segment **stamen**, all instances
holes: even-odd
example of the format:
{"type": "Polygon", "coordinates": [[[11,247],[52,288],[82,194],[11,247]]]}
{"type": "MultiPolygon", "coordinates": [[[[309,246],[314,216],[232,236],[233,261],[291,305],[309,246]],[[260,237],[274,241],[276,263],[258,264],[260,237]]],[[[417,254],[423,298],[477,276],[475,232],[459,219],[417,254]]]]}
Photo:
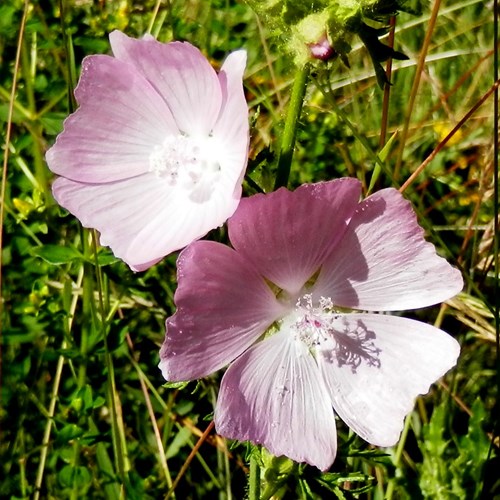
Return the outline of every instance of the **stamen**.
{"type": "Polygon", "coordinates": [[[149,171],[155,173],[158,177],[167,179],[171,186],[177,185],[191,191],[201,184],[207,188],[220,176],[221,167],[218,158],[220,151],[214,138],[210,136],[204,137],[192,137],[182,134],[175,136],[168,136],[160,146],[156,146],[149,157],[149,171]]]}
{"type": "Polygon", "coordinates": [[[351,322],[346,321],[348,316],[336,312],[330,298],[320,297],[318,307],[314,307],[311,294],[306,294],[297,301],[295,314],[291,319],[290,329],[294,333],[295,339],[305,344],[313,356],[321,355],[326,362],[335,362],[340,366],[349,365],[354,373],[363,361],[370,366],[380,367],[380,349],[375,346],[376,335],[373,331],[368,329],[362,321],[358,320],[354,329],[351,322]]]}

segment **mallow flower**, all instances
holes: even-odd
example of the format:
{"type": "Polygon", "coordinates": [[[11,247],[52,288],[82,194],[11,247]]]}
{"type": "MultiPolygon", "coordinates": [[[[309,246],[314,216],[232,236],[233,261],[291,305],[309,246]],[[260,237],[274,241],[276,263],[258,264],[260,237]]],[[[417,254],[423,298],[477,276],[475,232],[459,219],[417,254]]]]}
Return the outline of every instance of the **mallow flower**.
{"type": "Polygon", "coordinates": [[[82,63],[82,74],[74,95],[80,107],[64,121],[64,129],[45,156],[51,170],[60,176],[53,184],[53,194],[58,203],[75,215],[84,226],[99,229],[101,244],[108,246],[134,270],[144,270],[174,251],[205,235],[208,231],[221,225],[234,213],[241,196],[241,185],[246,166],[249,137],[248,113],[242,82],[246,61],[246,52],[241,50],[229,54],[218,75],[198,49],[186,42],[160,43],[150,36],[135,40],[117,30],[109,35],[113,56],[97,55],[86,57],[82,63]]]}
{"type": "Polygon", "coordinates": [[[218,433],[229,438],[261,444],[276,456],[284,455],[296,461],[308,463],[326,471],[336,457],[336,415],[367,442],[386,448],[397,443],[405,417],[412,409],[415,399],[455,364],[460,347],[452,337],[431,325],[385,312],[425,307],[446,300],[459,292],[463,284],[461,274],[436,253],[434,246],[426,241],[409,202],[395,189],[384,189],[360,201],[360,182],[348,177],[334,181],[305,185],[292,192],[282,188],[270,194],[260,194],[243,199],[228,223],[229,238],[233,248],[211,241],[197,241],[185,248],[178,257],[178,288],[175,294],[176,313],[166,321],[166,336],[160,352],[160,368],[167,381],[186,381],[203,377],[231,363],[222,379],[215,411],[215,423],[218,433]]]}

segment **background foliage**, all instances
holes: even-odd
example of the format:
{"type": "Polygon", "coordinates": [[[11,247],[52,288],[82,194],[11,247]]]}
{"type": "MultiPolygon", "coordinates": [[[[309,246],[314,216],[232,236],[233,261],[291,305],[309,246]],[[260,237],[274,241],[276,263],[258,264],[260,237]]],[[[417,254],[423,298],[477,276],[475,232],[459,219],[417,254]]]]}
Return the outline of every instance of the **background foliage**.
{"type": "MultiPolygon", "coordinates": [[[[250,54],[245,82],[252,130],[249,172],[244,186],[246,194],[271,189],[274,179],[274,159],[295,71],[288,57],[282,56],[262,24],[244,2],[233,0],[98,1],[82,0],[4,1],[0,5],[0,115],[5,175],[3,206],[1,351],[0,498],[163,498],[175,483],[171,498],[243,498],[246,490],[247,446],[227,443],[208,428],[217,394],[218,375],[183,387],[165,386],[157,365],[165,318],[174,312],[175,254],[144,273],[134,274],[107,249],[97,247],[96,236],[55,204],[50,193],[51,176],[43,156],[74,105],[72,94],[84,55],[109,51],[107,34],[115,28],[137,37],[149,30],[162,41],[187,40],[196,45],[218,66],[229,51],[242,47],[250,54]],[[27,15],[21,47],[18,40],[24,11],[27,15]],[[8,112],[16,73],[12,120],[8,112]],[[18,72],[15,59],[20,45],[18,72]]],[[[432,5],[420,16],[398,15],[394,46],[410,58],[394,64],[390,90],[379,89],[368,53],[359,41],[349,56],[350,69],[337,60],[317,66],[307,92],[292,169],[291,185],[345,176],[359,177],[365,188],[400,187],[437,147],[440,151],[403,190],[416,208],[428,238],[451,263],[460,267],[467,283],[463,293],[446,304],[407,314],[443,328],[459,340],[463,348],[458,366],[417,403],[396,449],[374,450],[339,423],[341,453],[328,474],[321,475],[313,467],[295,466],[263,456],[273,466],[274,476],[267,479],[284,498],[426,498],[439,499],[500,498],[498,415],[494,413],[498,394],[498,360],[495,348],[495,304],[494,200],[493,97],[489,97],[471,116],[465,116],[493,86],[493,5],[477,0],[451,0],[441,5],[435,28],[429,33],[432,5]],[[462,125],[444,145],[443,138],[465,117],[462,125]],[[379,151],[384,166],[379,172],[374,159],[379,151]],[[418,86],[418,60],[426,56],[418,86]]],[[[225,239],[224,231],[214,231],[211,238],[225,239]]]]}

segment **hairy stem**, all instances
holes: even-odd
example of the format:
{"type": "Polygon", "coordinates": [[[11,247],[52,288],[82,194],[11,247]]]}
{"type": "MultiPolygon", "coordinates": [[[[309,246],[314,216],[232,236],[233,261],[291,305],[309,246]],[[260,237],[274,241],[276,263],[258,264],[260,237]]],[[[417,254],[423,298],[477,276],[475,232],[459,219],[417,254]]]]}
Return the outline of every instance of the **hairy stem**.
{"type": "Polygon", "coordinates": [[[279,152],[276,178],[274,188],[275,190],[282,186],[286,187],[288,183],[296,136],[297,127],[301,112],[308,81],[310,69],[308,63],[298,71],[293,86],[284,128],[281,145],[279,152]]]}

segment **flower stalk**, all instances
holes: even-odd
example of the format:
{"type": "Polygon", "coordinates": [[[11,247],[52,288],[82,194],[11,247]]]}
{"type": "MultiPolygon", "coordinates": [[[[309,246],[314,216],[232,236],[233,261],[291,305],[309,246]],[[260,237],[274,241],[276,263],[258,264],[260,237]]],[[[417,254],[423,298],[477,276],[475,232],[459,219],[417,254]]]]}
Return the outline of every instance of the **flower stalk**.
{"type": "Polygon", "coordinates": [[[310,66],[307,62],[298,72],[294,82],[284,129],[278,158],[277,173],[274,188],[275,190],[281,187],[286,187],[288,183],[296,136],[297,127],[300,117],[306,90],[310,71],[310,66]]]}
{"type": "Polygon", "coordinates": [[[254,446],[250,456],[249,486],[249,500],[258,500],[261,498],[260,495],[260,446],[254,446]]]}

